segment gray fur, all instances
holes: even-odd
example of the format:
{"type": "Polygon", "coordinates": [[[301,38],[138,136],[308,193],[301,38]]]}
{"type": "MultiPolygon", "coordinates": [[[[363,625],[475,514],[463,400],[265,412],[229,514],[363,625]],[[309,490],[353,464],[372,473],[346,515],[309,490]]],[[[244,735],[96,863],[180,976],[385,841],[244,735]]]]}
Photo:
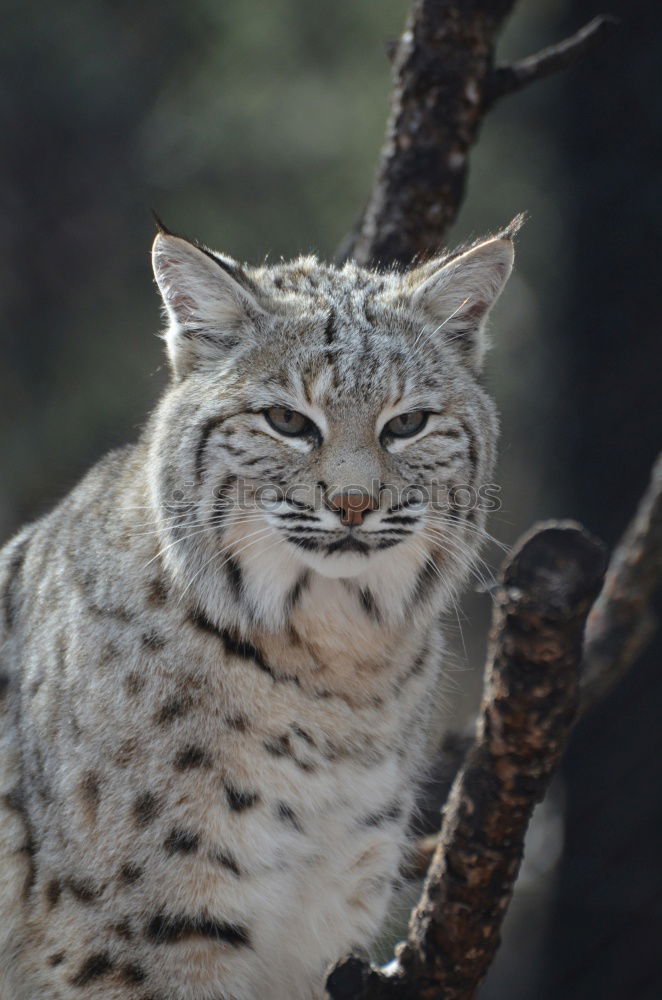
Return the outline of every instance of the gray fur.
{"type": "Polygon", "coordinates": [[[369,946],[383,921],[403,853],[416,780],[420,777],[428,713],[439,683],[443,646],[440,618],[465,580],[483,537],[484,510],[458,511],[445,519],[432,502],[418,508],[392,500],[409,484],[480,487],[492,474],[497,426],[494,406],[477,378],[484,350],[484,321],[510,270],[512,243],[507,235],[404,274],[376,274],[348,264],[341,271],[310,258],[268,268],[247,269],[162,232],[154,248],[155,271],[167,309],[172,382],[137,443],[105,457],[55,510],[13,539],[0,554],[0,992],[3,1000],[311,1000],[321,995],[325,966],[353,947],[369,946]],[[347,528],[321,499],[350,485],[370,492],[379,505],[359,527],[347,528]],[[319,430],[306,439],[285,439],[267,423],[262,411],[280,405],[306,414],[319,430]],[[386,418],[418,408],[433,411],[419,437],[396,441],[380,433],[386,418]],[[255,507],[255,491],[266,484],[300,488],[269,512],[255,507]]]}

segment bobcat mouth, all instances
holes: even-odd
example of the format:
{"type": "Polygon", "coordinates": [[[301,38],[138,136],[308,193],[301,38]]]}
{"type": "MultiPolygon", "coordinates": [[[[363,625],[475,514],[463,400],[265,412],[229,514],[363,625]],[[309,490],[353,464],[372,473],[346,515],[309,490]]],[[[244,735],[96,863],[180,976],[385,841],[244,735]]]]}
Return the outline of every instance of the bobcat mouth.
{"type": "Polygon", "coordinates": [[[370,547],[351,533],[345,536],[325,547],[326,554],[333,554],[343,552],[353,552],[362,554],[366,554],[371,551],[370,547]]]}
{"type": "Polygon", "coordinates": [[[326,555],[350,552],[365,555],[372,551],[370,546],[350,533],[326,545],[321,539],[315,539],[305,536],[288,535],[287,540],[301,549],[326,555]]]}
{"type": "Polygon", "coordinates": [[[384,551],[397,546],[415,532],[400,527],[396,530],[363,531],[359,533],[352,529],[344,529],[339,537],[338,531],[331,532],[323,530],[315,531],[312,535],[307,532],[315,529],[304,529],[304,535],[290,530],[285,533],[286,540],[299,550],[300,557],[307,566],[322,576],[332,578],[349,578],[364,573],[371,564],[371,558],[376,558],[384,551]]]}
{"type": "Polygon", "coordinates": [[[371,537],[369,541],[357,537],[353,532],[349,532],[327,544],[321,537],[314,538],[307,535],[299,535],[289,534],[285,537],[292,544],[302,550],[327,556],[349,554],[365,556],[396,546],[410,536],[414,532],[401,530],[396,534],[383,532],[373,533],[379,537],[371,537]]]}

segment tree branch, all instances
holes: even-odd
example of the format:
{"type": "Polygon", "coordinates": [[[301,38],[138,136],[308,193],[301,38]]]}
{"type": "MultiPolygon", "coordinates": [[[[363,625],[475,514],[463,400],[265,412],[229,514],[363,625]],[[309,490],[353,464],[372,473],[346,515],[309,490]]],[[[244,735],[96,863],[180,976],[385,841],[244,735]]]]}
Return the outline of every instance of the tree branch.
{"type": "Polygon", "coordinates": [[[494,68],[494,48],[502,24],[514,6],[516,0],[476,0],[470,4],[459,0],[413,0],[403,35],[397,43],[388,45],[393,65],[393,81],[388,122],[373,189],[361,218],[338,250],[337,263],[353,258],[360,264],[372,266],[408,265],[416,257],[438,252],[448,228],[454,221],[464,196],[471,147],[475,143],[485,114],[496,99],[579,59],[608,35],[617,20],[606,15],[596,18],[570,38],[509,66],[494,68]]]}
{"type": "Polygon", "coordinates": [[[497,595],[483,705],[475,743],[450,792],[441,833],[420,900],[411,917],[408,940],[397,952],[397,965],[388,976],[356,960],[338,965],[326,983],[331,1000],[415,997],[419,1000],[470,1000],[483,979],[498,947],[501,923],[507,909],[522,856],[525,831],[535,804],[541,800],[558,762],[579,703],[579,670],[584,622],[600,586],[605,560],[603,547],[577,525],[549,523],[534,530],[522,540],[504,566],[497,595]]]}
{"type": "Polygon", "coordinates": [[[491,74],[495,41],[504,20],[514,6],[515,0],[483,0],[469,4],[459,0],[413,0],[406,27],[393,55],[393,82],[388,123],[374,186],[363,216],[337,253],[339,263],[352,257],[364,265],[409,264],[415,256],[439,250],[445,231],[454,220],[464,195],[469,151],[476,139],[482,119],[485,89],[491,74]]]}
{"type": "Polygon", "coordinates": [[[650,484],[631,522],[611,558],[603,588],[590,613],[587,623],[581,679],[581,708],[582,714],[602,698],[633,665],[654,634],[657,624],[651,607],[654,594],[662,585],[662,452],[653,467],[650,484]]]}
{"type": "Polygon", "coordinates": [[[500,98],[523,88],[536,81],[552,74],[577,62],[608,37],[619,23],[618,19],[610,15],[598,15],[567,39],[545,48],[537,53],[508,65],[495,68],[486,89],[485,106],[490,107],[500,98]]]}
{"type": "Polygon", "coordinates": [[[577,709],[579,697],[579,668],[585,619],[599,589],[605,566],[604,548],[577,525],[549,524],[534,530],[519,543],[503,570],[496,601],[484,696],[475,744],[451,791],[442,832],[419,904],[412,914],[408,941],[398,958],[407,978],[415,980],[421,1000],[442,995],[446,1000],[469,1000],[483,979],[498,947],[501,923],[507,909],[523,853],[524,836],[535,804],[541,801],[557,765],[577,709]]]}

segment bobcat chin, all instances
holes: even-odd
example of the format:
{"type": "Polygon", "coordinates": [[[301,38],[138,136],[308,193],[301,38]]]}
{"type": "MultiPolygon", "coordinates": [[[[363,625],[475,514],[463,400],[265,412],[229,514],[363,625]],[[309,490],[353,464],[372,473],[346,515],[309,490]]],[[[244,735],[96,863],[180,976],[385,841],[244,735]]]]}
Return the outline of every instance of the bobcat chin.
{"type": "Polygon", "coordinates": [[[494,404],[480,382],[487,316],[512,270],[512,231],[404,272],[370,272],[351,263],[339,269],[308,257],[270,267],[250,268],[161,229],[153,246],[154,272],[166,313],[171,382],[137,442],[106,456],[52,512],[20,532],[0,553],[0,990],[3,1000],[308,1000],[321,997],[327,965],[354,948],[368,948],[380,929],[399,877],[417,781],[422,771],[427,720],[444,666],[443,616],[470,573],[485,533],[485,504],[453,504],[460,489],[475,499],[492,474],[498,426],[494,404]]]}

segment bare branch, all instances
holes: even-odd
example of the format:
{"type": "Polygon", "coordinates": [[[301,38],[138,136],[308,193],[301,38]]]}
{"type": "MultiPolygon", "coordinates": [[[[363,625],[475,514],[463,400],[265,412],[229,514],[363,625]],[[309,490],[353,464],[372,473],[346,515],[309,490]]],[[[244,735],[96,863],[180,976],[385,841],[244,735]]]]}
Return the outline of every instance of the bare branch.
{"type": "Polygon", "coordinates": [[[500,98],[523,88],[536,81],[552,74],[577,62],[606,39],[619,23],[618,19],[610,15],[599,15],[593,19],[571,36],[532,55],[509,65],[497,67],[494,71],[486,90],[485,100],[487,108],[500,98]]]}
{"type": "Polygon", "coordinates": [[[475,746],[451,791],[441,836],[421,898],[412,916],[408,943],[398,957],[407,977],[414,977],[421,1000],[442,995],[445,1000],[469,1000],[486,973],[498,946],[500,929],[522,857],[524,837],[534,805],[541,800],[558,762],[578,705],[579,668],[585,619],[600,586],[605,560],[603,547],[576,525],[562,524],[541,526],[523,539],[505,565],[497,597],[485,691],[475,746]]]}
{"type": "Polygon", "coordinates": [[[482,0],[468,5],[461,0],[413,0],[403,35],[398,43],[389,43],[388,52],[393,64],[393,82],[388,123],[373,189],[361,218],[338,250],[337,263],[353,258],[365,266],[409,265],[414,258],[439,251],[449,227],[454,221],[464,196],[471,147],[475,144],[484,115],[496,99],[576,61],[604,39],[618,22],[607,14],[596,18],[570,38],[509,66],[493,69],[494,49],[500,28],[516,0],[482,0]]]}
{"type": "Polygon", "coordinates": [[[393,85],[386,135],[372,192],[362,218],[339,250],[338,261],[352,257],[362,264],[409,264],[415,256],[438,250],[449,225],[454,221],[464,195],[469,149],[475,142],[482,119],[485,89],[491,77],[494,44],[500,27],[516,0],[484,0],[469,5],[461,0],[413,0],[405,30],[393,54],[393,85]]]}
{"type": "Polygon", "coordinates": [[[475,744],[454,784],[447,804],[442,831],[419,903],[412,914],[407,942],[398,951],[396,969],[388,976],[356,960],[338,965],[326,984],[331,1000],[414,997],[420,1000],[471,1000],[487,971],[498,946],[501,923],[507,909],[522,856],[524,837],[533,808],[542,798],[559,759],[578,706],[582,635],[586,617],[600,586],[605,560],[603,547],[577,525],[549,523],[534,530],[521,541],[503,568],[496,604],[484,698],[475,744]]]}
{"type": "Polygon", "coordinates": [[[612,555],[603,588],[590,613],[587,623],[581,679],[581,712],[586,711],[611,689],[635,662],[651,638],[657,625],[651,606],[653,596],[662,584],[662,452],[653,467],[650,485],[621,541],[612,555]]]}

